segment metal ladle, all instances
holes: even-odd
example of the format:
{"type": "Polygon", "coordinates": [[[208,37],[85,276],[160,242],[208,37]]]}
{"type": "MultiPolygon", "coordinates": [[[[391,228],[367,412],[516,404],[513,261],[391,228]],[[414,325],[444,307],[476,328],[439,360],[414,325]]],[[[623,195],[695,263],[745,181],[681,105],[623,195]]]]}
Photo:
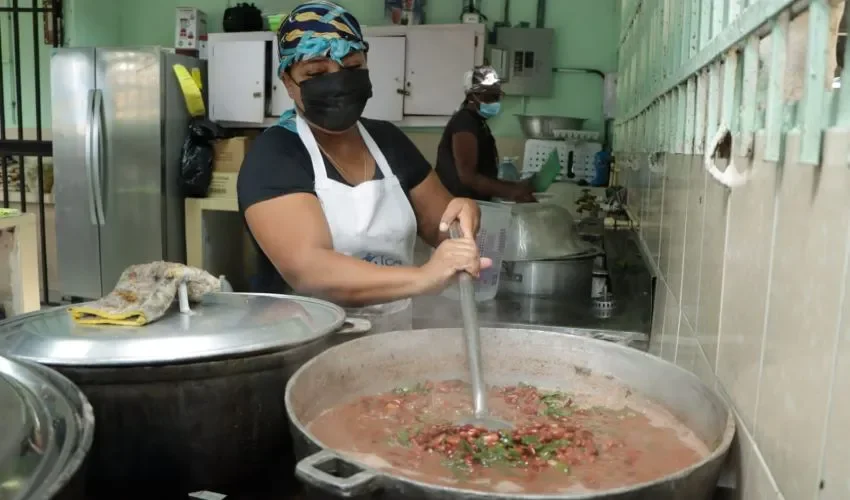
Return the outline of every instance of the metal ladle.
{"type": "MultiPolygon", "coordinates": [[[[460,423],[464,425],[472,425],[494,430],[507,429],[512,427],[509,423],[490,417],[487,405],[486,387],[483,377],[480,348],[480,335],[476,304],[474,294],[474,284],[470,274],[463,272],[459,275],[458,283],[463,323],[463,330],[470,373],[471,386],[473,399],[473,417],[465,419],[460,423]]],[[[456,221],[450,228],[449,234],[452,239],[462,238],[462,233],[456,221]]]]}

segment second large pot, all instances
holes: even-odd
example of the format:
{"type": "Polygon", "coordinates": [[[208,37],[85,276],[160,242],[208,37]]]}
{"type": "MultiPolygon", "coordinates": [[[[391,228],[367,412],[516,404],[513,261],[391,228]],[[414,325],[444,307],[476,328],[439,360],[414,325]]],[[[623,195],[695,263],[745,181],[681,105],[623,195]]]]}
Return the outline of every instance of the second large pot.
{"type": "MultiPolygon", "coordinates": [[[[76,384],[91,402],[98,423],[88,463],[86,478],[89,499],[186,498],[186,494],[203,489],[231,495],[253,485],[265,486],[272,479],[287,478],[283,471],[292,470],[291,445],[282,392],[289,377],[302,364],[328,347],[330,334],[344,322],[344,312],[332,304],[307,298],[252,294],[212,294],[189,315],[174,313],[146,327],[83,326],[72,323],[64,309],[58,308],[15,317],[0,325],[0,351],[51,366],[76,384]]],[[[271,493],[261,492],[261,497],[272,497],[271,493]]]]}
{"type": "Polygon", "coordinates": [[[510,493],[486,493],[440,484],[427,483],[395,474],[390,470],[379,471],[346,458],[324,446],[307,428],[307,424],[328,409],[355,396],[383,392],[399,386],[425,380],[468,379],[461,329],[421,330],[385,333],[355,340],[331,349],[307,362],[290,380],[286,387],[285,399],[299,462],[296,472],[299,478],[312,487],[339,497],[394,499],[519,499],[552,500],[556,499],[665,500],[707,500],[712,498],[724,459],[733,440],[735,427],[733,414],[721,397],[692,374],[673,364],[636,350],[602,341],[557,333],[532,330],[483,328],[481,334],[485,378],[489,383],[509,385],[524,382],[543,387],[566,388],[573,384],[581,385],[586,377],[603,377],[662,405],[693,431],[708,447],[710,454],[699,462],[678,472],[654,481],[618,489],[558,495],[526,495],[510,493]]]}
{"type": "Polygon", "coordinates": [[[562,259],[507,262],[502,262],[502,273],[500,277],[500,291],[508,293],[522,295],[561,298],[574,301],[589,301],[591,297],[594,261],[600,252],[594,248],[581,254],[562,259]]]}

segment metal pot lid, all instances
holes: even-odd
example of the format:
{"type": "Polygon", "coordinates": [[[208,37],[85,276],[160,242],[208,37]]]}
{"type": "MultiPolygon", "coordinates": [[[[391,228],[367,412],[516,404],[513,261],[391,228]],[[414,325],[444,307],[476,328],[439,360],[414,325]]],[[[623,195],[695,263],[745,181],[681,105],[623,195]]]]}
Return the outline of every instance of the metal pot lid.
{"type": "Polygon", "coordinates": [[[94,430],[93,410],[83,394],[67,379],[49,368],[0,356],[0,421],[2,425],[0,436],[0,498],[14,500],[52,498],[77,471],[91,446],[94,430]]]}
{"type": "Polygon", "coordinates": [[[201,303],[193,304],[191,313],[181,314],[176,303],[159,321],[141,327],[135,326],[80,325],[73,321],[65,308],[55,308],[15,317],[0,323],[0,353],[54,366],[103,366],[164,364],[230,357],[289,348],[315,340],[338,329],[346,319],[343,309],[331,303],[311,298],[270,294],[215,293],[205,296],[201,303]]]}
{"type": "Polygon", "coordinates": [[[590,251],[593,246],[581,238],[577,233],[571,213],[567,209],[552,203],[524,203],[512,205],[512,221],[507,236],[503,260],[515,262],[562,259],[572,257],[582,257],[590,251]]]}

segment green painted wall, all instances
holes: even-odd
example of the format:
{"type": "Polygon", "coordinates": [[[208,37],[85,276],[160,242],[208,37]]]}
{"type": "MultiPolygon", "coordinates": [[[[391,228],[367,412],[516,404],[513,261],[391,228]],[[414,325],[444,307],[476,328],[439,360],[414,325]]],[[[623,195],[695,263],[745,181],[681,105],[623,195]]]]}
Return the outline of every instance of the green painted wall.
{"type": "Polygon", "coordinates": [[[65,40],[67,46],[114,46],[123,44],[122,34],[125,5],[132,5],[132,0],[64,0],[65,4],[64,10],[66,33],[65,40]]]}
{"type": "MultiPolygon", "coordinates": [[[[547,0],[546,27],[556,28],[556,60],[559,67],[585,67],[609,71],[617,71],[617,35],[619,27],[619,0],[547,0]]],[[[551,98],[528,98],[524,111],[533,114],[568,115],[589,118],[588,128],[601,129],[602,84],[598,76],[582,74],[557,74],[555,84],[555,92],[551,98]]],[[[122,43],[129,45],[140,44],[173,44],[174,10],[181,0],[148,0],[144,2],[124,2],[122,9],[122,43]]],[[[352,11],[363,25],[385,24],[382,0],[339,0],[340,4],[352,11]]],[[[426,6],[427,23],[458,23],[463,2],[459,0],[428,0],[426,6]]],[[[523,98],[506,98],[503,115],[490,121],[496,135],[521,135],[514,115],[523,112],[523,98]]],[[[195,0],[191,3],[207,13],[211,30],[220,30],[223,13],[228,4],[228,0],[195,0]]],[[[513,0],[511,4],[510,21],[516,23],[525,21],[533,25],[536,19],[536,0],[513,0]]],[[[302,2],[300,0],[254,0],[266,13],[285,12],[302,2]]],[[[483,0],[482,10],[491,22],[502,20],[504,0],[483,0]]]]}
{"type": "MultiPolygon", "coordinates": [[[[73,0],[66,0],[66,28],[68,45],[76,46],[95,45],[173,45],[175,7],[192,4],[208,14],[210,31],[220,31],[224,9],[234,0],[73,0]]],[[[556,64],[561,67],[581,67],[598,69],[604,72],[617,70],[617,38],[619,18],[619,0],[547,0],[546,27],[556,28],[556,64]]],[[[588,127],[597,129],[601,128],[602,85],[598,76],[583,74],[556,74],[554,96],[547,98],[505,98],[503,115],[490,121],[496,135],[521,135],[514,115],[518,113],[565,115],[589,118],[588,127]]],[[[351,10],[364,25],[384,24],[383,0],[339,0],[340,4],[351,10]]],[[[463,1],[459,0],[428,0],[426,14],[428,23],[453,23],[458,21],[463,1]]],[[[510,21],[516,23],[525,21],[533,25],[536,19],[536,0],[513,0],[511,4],[510,21]]],[[[267,13],[286,12],[302,0],[253,0],[267,13]]],[[[482,0],[482,10],[491,22],[502,20],[503,0],[482,0]]],[[[46,57],[42,56],[42,64],[47,67],[46,57]]]]}
{"type": "MultiPolygon", "coordinates": [[[[18,128],[17,108],[20,104],[23,114],[21,122],[24,129],[33,129],[36,125],[35,100],[35,68],[40,68],[40,88],[42,107],[42,129],[49,129],[51,125],[50,98],[50,58],[54,47],[43,42],[43,24],[41,15],[36,19],[38,39],[33,39],[33,15],[26,13],[19,14],[21,92],[19,97],[15,89],[12,14],[3,12],[0,16],[0,44],[2,52],[3,87],[6,119],[5,128],[13,131],[18,128]],[[38,46],[38,63],[36,64],[36,42],[38,46]]],[[[121,33],[122,3],[130,4],[129,0],[65,0],[65,41],[68,46],[120,45],[122,41],[121,33]]],[[[0,5],[8,6],[12,3],[8,0],[2,0],[0,5]]],[[[19,4],[27,8],[30,4],[25,0],[19,4]]],[[[32,130],[25,130],[25,134],[32,134],[32,130]]]]}
{"type": "MultiPolygon", "coordinates": [[[[18,14],[19,55],[14,53],[14,42],[13,17],[11,13],[1,13],[0,18],[0,45],[2,52],[0,63],[2,65],[5,121],[5,128],[14,134],[20,122],[24,128],[34,127],[36,123],[35,96],[36,92],[35,77],[35,69],[39,68],[39,90],[41,95],[42,109],[41,115],[43,128],[50,128],[50,85],[49,62],[52,46],[43,42],[42,16],[37,17],[35,30],[33,28],[33,15],[28,13],[18,14]],[[21,87],[19,96],[15,84],[15,58],[20,61],[21,87]],[[19,108],[22,112],[22,120],[18,119],[17,115],[19,108]],[[38,52],[38,63],[36,63],[36,43],[38,52]],[[35,32],[37,40],[32,37],[35,32]]],[[[10,2],[5,1],[0,3],[6,7],[10,2]]],[[[21,3],[25,6],[29,6],[26,2],[21,3]]]]}

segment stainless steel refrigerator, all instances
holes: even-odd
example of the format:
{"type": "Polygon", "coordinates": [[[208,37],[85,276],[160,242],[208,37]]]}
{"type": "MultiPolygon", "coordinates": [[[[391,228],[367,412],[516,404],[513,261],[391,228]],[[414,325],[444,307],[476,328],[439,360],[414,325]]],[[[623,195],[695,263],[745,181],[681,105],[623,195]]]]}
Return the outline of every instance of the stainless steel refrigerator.
{"type": "Polygon", "coordinates": [[[113,288],[122,271],[129,265],[159,260],[185,262],[185,237],[183,201],[178,184],[182,144],[186,135],[189,118],[181,91],[172,67],[177,62],[190,69],[203,66],[198,59],[173,53],[159,47],[138,48],[58,48],[51,58],[52,128],[54,164],[54,192],[60,289],[63,298],[100,298],[113,288]]]}

